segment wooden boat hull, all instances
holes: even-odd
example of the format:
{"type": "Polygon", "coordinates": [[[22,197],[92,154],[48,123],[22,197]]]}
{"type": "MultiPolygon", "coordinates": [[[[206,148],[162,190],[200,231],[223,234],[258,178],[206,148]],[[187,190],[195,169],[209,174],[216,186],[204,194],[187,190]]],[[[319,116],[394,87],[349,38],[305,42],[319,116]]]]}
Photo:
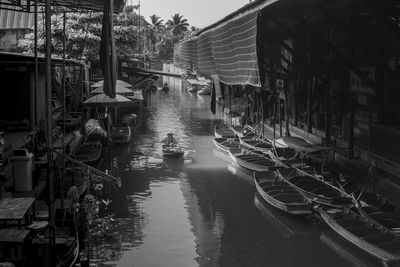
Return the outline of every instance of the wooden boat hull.
{"type": "Polygon", "coordinates": [[[344,215],[340,219],[336,219],[321,208],[317,210],[325,222],[338,234],[345,239],[361,249],[385,262],[397,261],[400,260],[400,241],[395,234],[390,233],[367,221],[357,214],[348,210],[342,213],[344,215]]]}
{"type": "Polygon", "coordinates": [[[215,125],[215,134],[214,134],[216,138],[235,138],[235,134],[231,129],[224,125],[215,125]]]}
{"type": "Polygon", "coordinates": [[[97,162],[100,158],[102,154],[102,146],[100,142],[83,142],[76,150],[72,155],[72,159],[73,158],[87,164],[93,164],[97,162]]]}
{"type": "Polygon", "coordinates": [[[253,139],[255,138],[250,139],[244,138],[240,138],[240,143],[246,146],[251,148],[265,153],[271,150],[273,147],[271,143],[258,139],[253,139]]]}
{"type": "Polygon", "coordinates": [[[182,158],[184,154],[184,151],[179,147],[175,147],[163,146],[163,156],[169,158],[182,158]]]}
{"type": "Polygon", "coordinates": [[[293,168],[283,168],[278,170],[279,177],[289,183],[292,187],[296,189],[302,193],[310,200],[315,203],[324,205],[337,207],[338,206],[346,206],[348,207],[353,205],[353,202],[350,196],[346,196],[344,192],[335,187],[328,184],[311,176],[297,175],[297,170],[293,168]]]}
{"type": "Polygon", "coordinates": [[[266,171],[275,170],[277,166],[276,165],[273,161],[266,158],[260,155],[255,154],[251,153],[245,154],[241,153],[236,149],[229,149],[229,154],[232,160],[240,166],[247,169],[254,171],[266,171]]]}
{"type": "MultiPolygon", "coordinates": [[[[287,213],[294,215],[302,215],[311,214],[311,203],[299,192],[284,181],[275,181],[271,180],[271,173],[259,172],[255,172],[253,174],[257,191],[261,195],[263,199],[271,205],[287,213]]],[[[273,173],[272,176],[276,176],[273,173]]]]}
{"type": "Polygon", "coordinates": [[[232,140],[224,138],[214,138],[213,141],[216,147],[223,151],[227,153],[229,152],[229,149],[235,148],[239,148],[239,143],[233,139],[232,140]]]}

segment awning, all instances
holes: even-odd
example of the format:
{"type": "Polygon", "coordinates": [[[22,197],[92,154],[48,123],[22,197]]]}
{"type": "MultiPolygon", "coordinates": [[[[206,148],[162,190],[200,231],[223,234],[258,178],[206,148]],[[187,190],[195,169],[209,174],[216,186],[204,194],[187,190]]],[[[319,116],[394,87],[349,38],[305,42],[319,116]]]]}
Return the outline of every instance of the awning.
{"type": "Polygon", "coordinates": [[[126,97],[116,94],[115,98],[111,98],[108,96],[104,94],[98,94],[86,100],[83,104],[87,106],[93,107],[97,107],[101,106],[104,107],[108,106],[112,107],[119,106],[129,106],[133,104],[131,100],[126,97]]]}
{"type": "Polygon", "coordinates": [[[188,40],[181,42],[175,47],[174,54],[175,63],[179,66],[188,69],[188,65],[193,66],[197,66],[197,70],[200,75],[208,76],[213,75],[219,75],[220,81],[226,84],[247,84],[256,86],[260,85],[259,69],[257,55],[257,21],[259,10],[252,11],[241,14],[233,18],[228,21],[217,25],[188,40]],[[194,40],[196,43],[195,47],[193,44],[194,40]],[[196,64],[193,63],[195,58],[196,64]]]}
{"type": "MultiPolygon", "coordinates": [[[[58,6],[65,7],[72,11],[77,10],[83,9],[96,11],[101,12],[104,8],[104,3],[107,1],[101,0],[52,0],[51,3],[52,6],[58,6]]],[[[29,1],[23,0],[19,1],[9,0],[0,0],[0,9],[9,9],[21,11],[26,12],[32,12],[33,14],[34,1],[29,1]]],[[[121,12],[125,2],[124,0],[114,0],[113,3],[114,7],[113,10],[115,14],[121,12]]],[[[39,5],[43,6],[45,2],[44,0],[39,0],[39,5]]]]}
{"type": "Polygon", "coordinates": [[[5,29],[29,29],[33,27],[34,23],[34,14],[32,13],[21,12],[10,10],[4,10],[0,9],[0,29],[4,30],[5,29]]]}
{"type": "Polygon", "coordinates": [[[197,37],[196,42],[197,40],[197,69],[200,74],[206,76],[212,75],[217,73],[216,71],[216,67],[214,58],[213,53],[213,33],[214,32],[210,31],[204,33],[197,37]]]}
{"type": "Polygon", "coordinates": [[[196,40],[188,40],[178,43],[174,48],[174,55],[176,55],[176,57],[174,57],[174,64],[179,67],[182,68],[186,69],[190,69],[194,67],[197,68],[197,55],[196,40]]]}
{"type": "Polygon", "coordinates": [[[219,76],[221,82],[228,84],[248,84],[256,86],[260,85],[259,71],[257,55],[256,39],[257,37],[257,21],[258,11],[256,11],[231,21],[214,30],[213,37],[213,54],[216,67],[216,71],[219,76]]]}

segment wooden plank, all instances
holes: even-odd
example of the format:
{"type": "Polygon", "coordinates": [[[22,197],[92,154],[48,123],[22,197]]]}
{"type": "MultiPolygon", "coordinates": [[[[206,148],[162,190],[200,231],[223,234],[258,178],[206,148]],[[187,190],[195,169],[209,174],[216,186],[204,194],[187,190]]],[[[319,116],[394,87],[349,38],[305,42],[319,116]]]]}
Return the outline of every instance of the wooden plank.
{"type": "Polygon", "coordinates": [[[8,229],[1,229],[0,232],[0,242],[8,242],[23,243],[28,234],[29,234],[30,230],[20,229],[6,228],[8,229]]]}
{"type": "Polygon", "coordinates": [[[0,199],[0,220],[22,220],[28,210],[32,205],[35,200],[35,198],[29,197],[25,198],[6,198],[0,199]]]}

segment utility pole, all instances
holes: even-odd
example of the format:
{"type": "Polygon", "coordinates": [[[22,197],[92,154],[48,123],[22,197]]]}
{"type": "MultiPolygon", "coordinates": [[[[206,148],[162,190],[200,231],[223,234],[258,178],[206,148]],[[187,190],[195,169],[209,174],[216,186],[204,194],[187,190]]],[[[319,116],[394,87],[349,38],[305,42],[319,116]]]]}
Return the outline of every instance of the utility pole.
{"type": "Polygon", "coordinates": [[[138,48],[139,55],[140,57],[141,49],[141,5],[140,0],[138,0],[139,2],[138,1],[139,15],[139,26],[138,24],[139,28],[138,38],[139,46],[139,50],[138,48]]]}

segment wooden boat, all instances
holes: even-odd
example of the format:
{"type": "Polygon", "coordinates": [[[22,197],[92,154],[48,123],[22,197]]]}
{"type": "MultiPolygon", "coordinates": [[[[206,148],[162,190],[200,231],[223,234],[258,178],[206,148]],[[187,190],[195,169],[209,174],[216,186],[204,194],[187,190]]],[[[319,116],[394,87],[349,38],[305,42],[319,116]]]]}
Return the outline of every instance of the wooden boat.
{"type": "Polygon", "coordinates": [[[338,234],[345,239],[361,249],[385,262],[398,261],[400,260],[400,238],[395,234],[378,225],[367,220],[357,213],[347,209],[335,209],[326,211],[322,208],[318,208],[318,212],[326,223],[338,234]]]}
{"type": "Polygon", "coordinates": [[[228,153],[230,148],[231,149],[236,148],[240,148],[240,144],[237,139],[218,138],[217,138],[214,138],[213,141],[216,147],[223,151],[228,153]]]}
{"type": "Polygon", "coordinates": [[[363,267],[376,266],[382,266],[382,262],[378,259],[372,256],[367,254],[363,251],[354,246],[339,236],[334,232],[328,230],[321,232],[320,238],[320,242],[329,248],[336,254],[347,262],[351,264],[351,266],[363,267]]]}
{"type": "Polygon", "coordinates": [[[242,147],[238,149],[236,148],[229,150],[229,154],[232,160],[240,166],[247,169],[254,171],[266,171],[275,170],[277,167],[276,163],[266,156],[258,153],[260,152],[247,149],[242,147]]]}
{"type": "Polygon", "coordinates": [[[164,157],[173,158],[179,158],[183,157],[184,153],[184,152],[181,147],[177,146],[167,145],[163,145],[162,152],[163,150],[163,155],[164,157]]]}
{"type": "Polygon", "coordinates": [[[256,135],[252,129],[248,126],[238,126],[232,125],[231,128],[235,135],[239,137],[240,138],[251,138],[256,136],[256,135]]]}
{"type": "Polygon", "coordinates": [[[326,182],[319,180],[313,176],[301,174],[297,169],[293,168],[280,168],[278,171],[279,177],[284,180],[296,189],[303,193],[307,198],[313,202],[329,206],[344,206],[349,207],[353,205],[353,201],[350,195],[326,182]]]}
{"type": "Polygon", "coordinates": [[[211,90],[209,85],[205,86],[201,86],[203,87],[197,92],[199,96],[200,95],[211,95],[211,90]]]}
{"type": "Polygon", "coordinates": [[[87,164],[93,164],[99,160],[102,154],[102,144],[98,141],[86,141],[81,144],[72,154],[72,158],[73,158],[87,164]]]}
{"type": "Polygon", "coordinates": [[[268,203],[277,208],[283,211],[293,215],[300,215],[311,214],[311,202],[306,198],[298,191],[284,181],[279,181],[275,180],[276,174],[272,172],[254,172],[253,176],[255,181],[256,188],[259,193],[268,203]]]}
{"type": "Polygon", "coordinates": [[[286,167],[296,168],[300,168],[301,170],[308,171],[306,162],[303,159],[299,158],[299,156],[298,152],[294,149],[287,147],[286,148],[280,147],[273,147],[273,149],[270,149],[267,153],[271,158],[281,166],[286,167]]]}
{"type": "Polygon", "coordinates": [[[192,85],[188,87],[188,92],[195,93],[198,91],[198,86],[196,85],[192,85]]]}
{"type": "Polygon", "coordinates": [[[215,125],[214,134],[216,138],[235,138],[235,134],[230,128],[223,124],[217,124],[215,125]]]}
{"type": "Polygon", "coordinates": [[[373,223],[378,224],[395,234],[400,236],[400,213],[395,211],[381,211],[376,207],[372,205],[363,205],[352,195],[355,206],[356,211],[363,217],[373,223]]]}
{"type": "Polygon", "coordinates": [[[273,145],[268,141],[264,141],[258,138],[254,138],[254,137],[252,138],[240,138],[240,143],[256,150],[262,151],[263,152],[267,152],[273,148],[273,145]]]}
{"type": "Polygon", "coordinates": [[[125,126],[123,127],[113,127],[110,134],[112,142],[115,143],[129,143],[131,140],[131,129],[129,126],[125,126]]]}

